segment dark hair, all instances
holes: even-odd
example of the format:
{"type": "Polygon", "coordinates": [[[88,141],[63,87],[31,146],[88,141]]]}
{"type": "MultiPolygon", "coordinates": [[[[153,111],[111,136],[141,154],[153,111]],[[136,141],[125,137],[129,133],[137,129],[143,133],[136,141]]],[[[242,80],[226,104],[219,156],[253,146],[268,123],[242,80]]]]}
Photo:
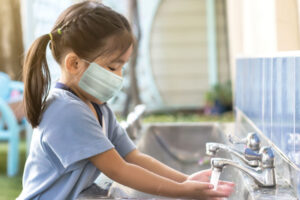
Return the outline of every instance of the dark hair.
{"type": "Polygon", "coordinates": [[[39,125],[49,91],[51,80],[50,74],[46,58],[46,49],[50,40],[50,46],[54,59],[60,64],[67,53],[70,49],[81,58],[91,61],[102,55],[108,55],[109,53],[119,51],[121,56],[134,42],[134,38],[129,24],[125,17],[100,3],[93,1],[86,1],[81,3],[75,4],[66,9],[59,17],[51,31],[51,34],[45,34],[36,39],[31,46],[26,56],[23,71],[25,89],[24,90],[24,96],[25,112],[28,119],[32,126],[35,127],[39,125]]]}

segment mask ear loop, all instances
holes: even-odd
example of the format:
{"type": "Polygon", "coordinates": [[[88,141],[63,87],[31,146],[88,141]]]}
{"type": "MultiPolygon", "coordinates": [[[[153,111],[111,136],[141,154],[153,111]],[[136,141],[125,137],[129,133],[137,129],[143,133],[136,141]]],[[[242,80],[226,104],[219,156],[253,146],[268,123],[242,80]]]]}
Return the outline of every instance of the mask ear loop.
{"type": "MultiPolygon", "coordinates": [[[[74,81],[79,82],[84,73],[87,68],[85,69],[86,68],[82,68],[83,69],[79,72],[80,73],[73,78],[76,80],[74,81]]],[[[84,59],[79,59],[88,64],[90,64],[92,63],[84,59]]]]}

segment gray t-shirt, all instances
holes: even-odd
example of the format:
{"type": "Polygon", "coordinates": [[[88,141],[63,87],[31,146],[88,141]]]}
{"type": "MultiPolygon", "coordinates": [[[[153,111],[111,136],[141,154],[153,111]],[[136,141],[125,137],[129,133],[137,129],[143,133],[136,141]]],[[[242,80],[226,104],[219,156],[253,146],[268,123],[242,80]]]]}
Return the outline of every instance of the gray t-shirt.
{"type": "Polygon", "coordinates": [[[42,119],[38,127],[34,129],[30,148],[30,152],[26,162],[23,177],[23,191],[17,199],[57,199],[75,199],[81,191],[91,186],[100,173],[100,172],[87,158],[101,153],[113,148],[123,157],[136,148],[133,142],[131,141],[126,132],[117,122],[113,113],[107,104],[98,105],[104,118],[103,130],[98,120],[93,114],[89,107],[71,92],[62,89],[54,88],[51,91],[47,100],[47,108],[43,114],[42,119]]]}

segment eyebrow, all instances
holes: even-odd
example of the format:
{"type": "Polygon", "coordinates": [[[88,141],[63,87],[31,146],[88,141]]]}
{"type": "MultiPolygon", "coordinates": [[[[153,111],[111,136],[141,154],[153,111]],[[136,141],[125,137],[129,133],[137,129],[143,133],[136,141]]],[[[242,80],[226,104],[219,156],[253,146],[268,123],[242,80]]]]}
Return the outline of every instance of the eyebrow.
{"type": "Polygon", "coordinates": [[[111,63],[118,63],[122,64],[126,62],[127,61],[125,61],[121,59],[117,59],[110,62],[111,63]]]}
{"type": "MultiPolygon", "coordinates": [[[[116,58],[118,59],[113,60],[107,64],[109,65],[113,63],[125,64],[126,62],[122,59],[116,58]]],[[[120,66],[116,68],[112,68],[115,70],[119,69],[120,67],[120,66]]]]}

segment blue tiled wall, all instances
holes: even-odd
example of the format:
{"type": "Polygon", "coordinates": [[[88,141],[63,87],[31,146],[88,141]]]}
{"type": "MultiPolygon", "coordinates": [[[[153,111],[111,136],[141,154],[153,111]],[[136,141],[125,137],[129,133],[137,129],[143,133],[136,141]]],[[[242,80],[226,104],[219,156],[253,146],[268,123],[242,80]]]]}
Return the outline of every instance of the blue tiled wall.
{"type": "Polygon", "coordinates": [[[236,81],[236,107],[245,113],[266,136],[284,152],[290,159],[292,161],[300,167],[300,57],[290,56],[281,56],[277,57],[253,58],[241,58],[237,59],[236,81]]]}

